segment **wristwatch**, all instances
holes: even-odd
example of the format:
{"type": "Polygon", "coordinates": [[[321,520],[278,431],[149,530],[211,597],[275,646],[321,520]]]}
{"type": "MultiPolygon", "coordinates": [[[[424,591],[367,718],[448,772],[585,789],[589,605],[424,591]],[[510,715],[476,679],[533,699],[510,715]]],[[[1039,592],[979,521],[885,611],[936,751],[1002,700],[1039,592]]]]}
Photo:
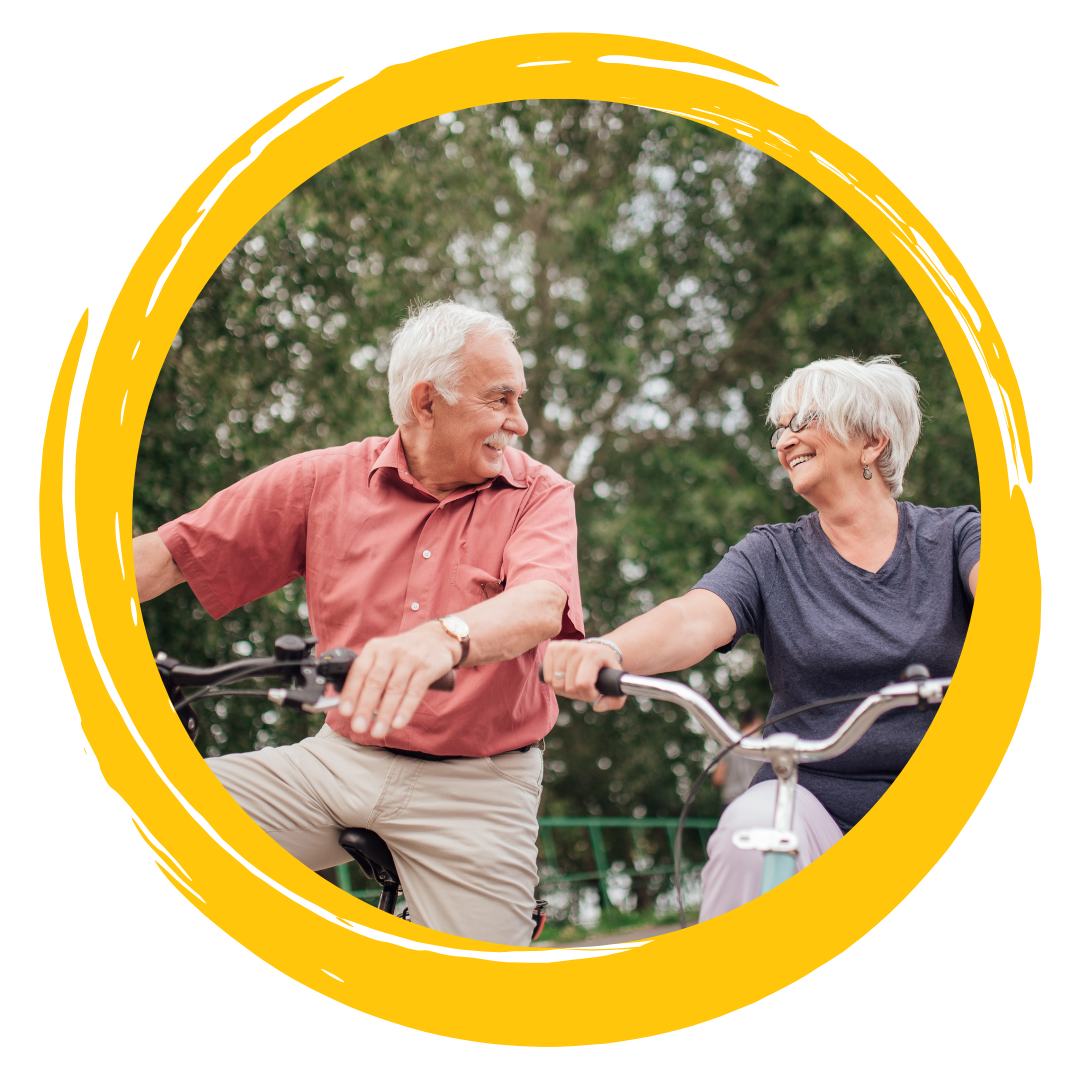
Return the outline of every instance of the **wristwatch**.
{"type": "Polygon", "coordinates": [[[463,619],[455,615],[438,618],[438,621],[445,631],[458,641],[462,648],[461,657],[453,667],[458,668],[465,662],[469,652],[470,644],[469,628],[463,619]]]}

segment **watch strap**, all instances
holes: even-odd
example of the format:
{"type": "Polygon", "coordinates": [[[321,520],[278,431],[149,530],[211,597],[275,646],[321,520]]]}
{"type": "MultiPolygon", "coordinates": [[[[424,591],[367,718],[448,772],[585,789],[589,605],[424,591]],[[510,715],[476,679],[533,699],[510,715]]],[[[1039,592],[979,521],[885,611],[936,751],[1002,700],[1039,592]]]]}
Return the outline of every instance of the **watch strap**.
{"type": "Polygon", "coordinates": [[[461,657],[454,666],[454,668],[460,668],[468,657],[470,646],[470,638],[467,634],[465,637],[457,639],[462,647],[461,657]]]}
{"type": "MultiPolygon", "coordinates": [[[[454,630],[449,626],[445,617],[440,617],[438,621],[446,633],[460,643],[462,651],[461,655],[454,668],[460,667],[468,657],[470,645],[470,637],[468,633],[460,634],[454,630]]],[[[460,620],[464,626],[463,620],[460,620]]]]}

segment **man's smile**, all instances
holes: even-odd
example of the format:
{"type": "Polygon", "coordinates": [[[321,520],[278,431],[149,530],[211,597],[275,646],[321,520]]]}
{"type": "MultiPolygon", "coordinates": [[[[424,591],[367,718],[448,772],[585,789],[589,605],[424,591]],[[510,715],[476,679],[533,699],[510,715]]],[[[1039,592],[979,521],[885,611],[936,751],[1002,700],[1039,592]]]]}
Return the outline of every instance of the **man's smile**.
{"type": "Polygon", "coordinates": [[[514,434],[500,429],[487,438],[482,444],[487,448],[501,453],[505,448],[513,443],[516,438],[514,434]]]}

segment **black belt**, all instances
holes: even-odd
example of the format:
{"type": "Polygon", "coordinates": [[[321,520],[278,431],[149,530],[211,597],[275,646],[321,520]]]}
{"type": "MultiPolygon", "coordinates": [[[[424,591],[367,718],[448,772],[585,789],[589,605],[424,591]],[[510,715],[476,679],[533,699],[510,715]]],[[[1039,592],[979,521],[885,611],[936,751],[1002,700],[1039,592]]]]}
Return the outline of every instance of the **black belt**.
{"type": "MultiPolygon", "coordinates": [[[[435,755],[424,752],[385,746],[380,748],[396,755],[431,761],[460,760],[464,759],[473,760],[480,760],[476,758],[471,758],[467,755],[435,755]]],[[[498,756],[511,753],[524,753],[541,746],[540,742],[534,742],[522,747],[500,752],[497,754],[484,756],[498,756]]]]}

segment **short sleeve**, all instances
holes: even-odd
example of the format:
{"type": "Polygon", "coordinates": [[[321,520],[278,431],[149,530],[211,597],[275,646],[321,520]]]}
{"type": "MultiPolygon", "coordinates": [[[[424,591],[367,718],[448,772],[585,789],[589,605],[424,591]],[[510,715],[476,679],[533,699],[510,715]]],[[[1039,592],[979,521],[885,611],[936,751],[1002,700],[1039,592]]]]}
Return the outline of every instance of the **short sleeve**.
{"type": "Polygon", "coordinates": [[[764,607],[766,588],[762,582],[773,580],[776,555],[772,544],[766,536],[754,530],[725,554],[718,565],[704,576],[693,588],[711,591],[726,603],[736,621],[736,633],[730,642],[716,651],[723,653],[730,651],[744,634],[751,633],[761,636],[765,620],[764,607]]]}
{"type": "Polygon", "coordinates": [[[305,572],[307,514],[310,486],[305,474],[304,455],[297,455],[262,469],[211,497],[202,507],[160,527],[157,531],[203,607],[215,620],[242,605],[278,589],[305,572]]]}
{"type": "Polygon", "coordinates": [[[573,485],[566,481],[538,483],[530,493],[519,515],[503,552],[503,578],[508,588],[539,580],[550,581],[563,589],[567,596],[559,638],[581,639],[584,635],[584,628],[577,563],[577,534],[573,485]]]}
{"type": "Polygon", "coordinates": [[[965,589],[970,594],[968,579],[971,571],[975,564],[980,561],[981,537],[981,514],[975,507],[969,506],[961,509],[954,526],[954,550],[958,570],[965,589]]]}

